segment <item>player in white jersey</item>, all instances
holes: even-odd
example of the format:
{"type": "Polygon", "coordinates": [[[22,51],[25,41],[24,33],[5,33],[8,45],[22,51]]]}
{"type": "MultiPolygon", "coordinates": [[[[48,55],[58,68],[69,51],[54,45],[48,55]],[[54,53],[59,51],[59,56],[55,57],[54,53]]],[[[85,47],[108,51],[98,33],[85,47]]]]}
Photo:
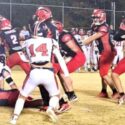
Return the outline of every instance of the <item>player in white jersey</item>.
{"type": "Polygon", "coordinates": [[[64,60],[61,55],[59,49],[58,44],[54,39],[41,37],[35,37],[25,41],[23,45],[26,49],[26,52],[29,58],[32,69],[31,70],[28,78],[24,87],[20,92],[20,95],[18,99],[17,100],[14,111],[12,119],[10,122],[12,124],[16,124],[16,122],[23,108],[25,101],[28,96],[38,85],[42,84],[46,89],[49,93],[50,98],[49,105],[46,112],[47,112],[48,115],[48,117],[49,115],[53,122],[55,122],[57,121],[57,117],[55,113],[55,112],[59,107],[59,98],[60,94],[59,89],[56,82],[55,77],[52,61],[52,57],[54,54],[61,67],[66,78],[66,80],[71,80],[69,76],[69,73],[64,60]]]}
{"type": "Polygon", "coordinates": [[[112,68],[116,68],[115,67],[120,60],[124,57],[124,53],[125,41],[118,41],[120,42],[116,41],[113,41],[115,48],[117,52],[117,53],[113,61],[113,65],[112,68]]]}
{"type": "Polygon", "coordinates": [[[93,41],[91,48],[91,63],[92,67],[91,67],[93,71],[97,71],[98,67],[98,62],[99,56],[99,52],[96,41],[93,41]]]}
{"type": "MultiPolygon", "coordinates": [[[[91,57],[91,46],[93,45],[90,44],[88,45],[83,45],[82,49],[83,49],[84,52],[86,57],[86,61],[84,65],[84,70],[87,71],[91,71],[91,59],[90,61],[91,57]]],[[[84,40],[88,38],[90,34],[90,32],[88,30],[85,36],[84,34],[84,37],[81,39],[85,39],[84,40]]]]}

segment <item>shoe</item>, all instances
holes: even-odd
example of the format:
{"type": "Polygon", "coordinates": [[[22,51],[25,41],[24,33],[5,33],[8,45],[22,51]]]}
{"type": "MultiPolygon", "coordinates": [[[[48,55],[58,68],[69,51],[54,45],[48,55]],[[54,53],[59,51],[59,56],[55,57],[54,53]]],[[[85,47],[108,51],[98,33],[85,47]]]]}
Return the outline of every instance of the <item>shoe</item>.
{"type": "Polygon", "coordinates": [[[70,102],[74,102],[78,100],[78,97],[74,94],[70,95],[68,95],[68,99],[70,102]]]}
{"type": "Polygon", "coordinates": [[[91,68],[88,68],[89,73],[91,70],[91,68]]]}
{"type": "Polygon", "coordinates": [[[125,94],[123,96],[122,95],[118,101],[118,104],[121,105],[125,102],[125,94]]]}
{"type": "Polygon", "coordinates": [[[109,98],[108,93],[106,92],[100,92],[97,96],[97,97],[104,98],[109,98]]]}
{"type": "Polygon", "coordinates": [[[46,111],[47,115],[50,117],[53,122],[57,122],[58,120],[58,118],[53,109],[49,107],[46,111]]]}
{"type": "Polygon", "coordinates": [[[11,120],[10,123],[10,124],[15,125],[16,125],[18,117],[17,115],[14,115],[11,120]]]}
{"type": "Polygon", "coordinates": [[[115,100],[120,99],[120,97],[119,93],[115,92],[117,93],[113,93],[111,97],[113,97],[111,98],[115,100]]]}
{"type": "Polygon", "coordinates": [[[92,69],[95,73],[97,70],[97,69],[93,67],[92,69]]]}
{"type": "Polygon", "coordinates": [[[58,110],[57,113],[60,113],[58,114],[68,111],[70,108],[71,110],[71,105],[69,104],[67,103],[69,102],[66,102],[62,104],[58,110]]]}
{"type": "Polygon", "coordinates": [[[48,107],[49,106],[42,106],[39,111],[45,111],[43,112],[47,111],[48,107]]]}

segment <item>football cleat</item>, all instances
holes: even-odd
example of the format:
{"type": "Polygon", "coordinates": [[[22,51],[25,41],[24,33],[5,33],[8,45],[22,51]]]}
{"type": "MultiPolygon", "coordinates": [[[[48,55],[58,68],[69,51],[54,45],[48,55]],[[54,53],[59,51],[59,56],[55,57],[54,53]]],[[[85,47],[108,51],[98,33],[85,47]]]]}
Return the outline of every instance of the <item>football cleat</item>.
{"type": "Polygon", "coordinates": [[[68,111],[70,108],[71,110],[71,105],[67,102],[63,104],[62,104],[58,110],[57,113],[60,113],[58,114],[68,111]]]}
{"type": "Polygon", "coordinates": [[[109,98],[108,93],[106,92],[100,92],[97,96],[97,97],[104,98],[109,98]]]}
{"type": "Polygon", "coordinates": [[[68,97],[68,98],[70,102],[74,102],[78,100],[78,98],[74,93],[72,96],[68,97]]]}
{"type": "Polygon", "coordinates": [[[119,93],[115,92],[117,93],[113,93],[111,97],[113,97],[111,98],[115,100],[120,99],[120,97],[119,93]]]}
{"type": "Polygon", "coordinates": [[[119,101],[118,99],[118,104],[121,105],[125,103],[125,95],[121,96],[123,97],[120,97],[119,101]]]}

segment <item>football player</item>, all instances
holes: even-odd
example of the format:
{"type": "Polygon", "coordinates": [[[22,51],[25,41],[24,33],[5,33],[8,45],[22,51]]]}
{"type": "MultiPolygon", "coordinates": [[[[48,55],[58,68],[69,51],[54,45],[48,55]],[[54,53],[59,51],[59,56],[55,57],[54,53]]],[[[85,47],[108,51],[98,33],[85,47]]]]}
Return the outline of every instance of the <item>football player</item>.
{"type": "Polygon", "coordinates": [[[12,89],[16,89],[17,87],[11,76],[11,72],[10,68],[6,65],[6,57],[4,44],[2,42],[0,38],[0,89],[4,89],[3,85],[4,83],[4,79],[12,89]]]}
{"type": "MultiPolygon", "coordinates": [[[[41,7],[38,7],[35,13],[37,20],[35,24],[34,25],[34,35],[38,35],[43,37],[52,38],[56,40],[58,37],[57,33],[58,35],[57,29],[55,25],[53,25],[52,18],[53,17],[52,14],[51,10],[49,8],[40,6],[41,7]]],[[[46,110],[46,107],[48,107],[49,99],[49,95],[46,89],[41,85],[39,85],[39,88],[43,99],[44,105],[40,110],[46,110]]],[[[67,101],[66,103],[62,97],[60,104],[60,105],[64,104],[63,107],[68,110],[70,107],[67,101]]]]}
{"type": "Polygon", "coordinates": [[[113,92],[112,97],[114,97],[118,94],[116,88],[114,86],[113,82],[111,78],[108,74],[108,72],[110,68],[115,55],[116,55],[116,52],[112,43],[111,43],[109,31],[109,27],[107,23],[106,22],[106,14],[104,10],[100,9],[94,9],[92,15],[93,22],[92,25],[92,29],[94,32],[94,34],[92,35],[87,39],[83,41],[83,44],[89,44],[95,40],[98,41],[98,46],[100,55],[99,60],[99,71],[102,81],[103,85],[102,86],[101,94],[100,92],[99,97],[108,97],[106,87],[106,85],[109,85],[112,91],[113,92]]]}
{"type": "MultiPolygon", "coordinates": [[[[120,100],[119,98],[118,102],[120,105],[124,103],[125,101],[125,95],[123,87],[120,79],[119,76],[125,72],[125,66],[124,68],[125,62],[125,56],[123,59],[119,61],[119,62],[116,66],[112,72],[112,75],[111,75],[115,85],[119,93],[119,96],[120,100]]],[[[119,41],[125,40],[125,19],[123,19],[120,25],[119,29],[114,36],[114,40],[119,41]]]]}
{"type": "Polygon", "coordinates": [[[53,39],[49,38],[39,37],[36,36],[24,42],[24,47],[26,48],[26,52],[29,58],[31,66],[31,70],[28,78],[24,87],[20,92],[20,95],[18,99],[17,100],[12,118],[11,122],[9,123],[14,124],[16,124],[16,122],[23,108],[24,103],[29,94],[35,89],[35,87],[41,84],[46,88],[49,93],[50,98],[49,105],[46,111],[46,112],[53,122],[55,122],[57,121],[57,117],[55,113],[59,107],[59,99],[60,93],[55,79],[55,75],[52,62],[52,57],[54,54],[59,63],[67,81],[71,81],[71,78],[69,77],[69,73],[64,60],[63,59],[60,53],[58,43],[53,39]]]}
{"type": "MultiPolygon", "coordinates": [[[[85,62],[85,56],[79,44],[73,35],[69,32],[63,29],[63,24],[59,21],[53,21],[53,22],[57,28],[59,32],[59,36],[58,40],[60,48],[61,53],[63,57],[64,58],[68,69],[70,73],[71,73],[77,70],[78,68],[83,66],[85,62]]],[[[64,86],[65,92],[67,96],[70,101],[74,101],[77,100],[77,97],[74,91],[72,83],[73,82],[69,83],[71,82],[66,82],[64,76],[62,75],[61,76],[59,75],[62,79],[62,84],[64,84],[64,86]]],[[[62,72],[59,65],[55,61],[54,66],[56,70],[57,70],[58,74],[62,74],[61,73],[62,72]]]]}
{"type": "Polygon", "coordinates": [[[3,17],[2,19],[1,17],[0,24],[0,32],[1,30],[0,36],[2,40],[2,41],[6,46],[9,52],[9,56],[7,58],[7,62],[6,62],[9,67],[12,68],[16,65],[18,65],[24,70],[26,74],[28,74],[30,70],[30,66],[27,59],[26,58],[25,54],[23,53],[22,48],[20,45],[19,40],[19,34],[17,30],[13,28],[12,27],[11,22],[7,19],[3,17]]]}

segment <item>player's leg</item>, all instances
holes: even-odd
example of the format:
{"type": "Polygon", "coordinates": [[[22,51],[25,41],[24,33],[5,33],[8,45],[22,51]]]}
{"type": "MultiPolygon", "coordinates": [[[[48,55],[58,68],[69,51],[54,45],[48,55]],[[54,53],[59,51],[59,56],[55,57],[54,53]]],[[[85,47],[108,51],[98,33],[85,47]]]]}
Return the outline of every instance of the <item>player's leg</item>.
{"type": "Polygon", "coordinates": [[[113,92],[112,97],[116,95],[117,93],[117,91],[115,87],[112,79],[111,76],[108,75],[108,72],[110,68],[115,55],[115,54],[113,51],[110,56],[108,54],[107,58],[104,53],[100,58],[99,63],[99,69],[100,75],[104,80],[105,83],[110,86],[110,87],[112,91],[113,92]]]}
{"type": "Polygon", "coordinates": [[[119,76],[125,72],[125,66],[124,68],[125,62],[125,58],[123,58],[118,64],[116,67],[113,71],[111,75],[115,85],[120,95],[121,99],[119,101],[120,104],[124,103],[125,99],[124,97],[123,99],[124,95],[124,90],[119,76]]]}
{"type": "Polygon", "coordinates": [[[31,68],[29,63],[27,62],[23,62],[21,59],[19,64],[20,66],[23,70],[23,72],[24,70],[26,74],[29,74],[31,68]]]}
{"type": "MultiPolygon", "coordinates": [[[[30,74],[30,76],[28,80],[27,80],[25,85],[24,88],[22,88],[21,92],[20,90],[20,95],[17,100],[15,105],[14,112],[12,118],[10,122],[12,124],[16,124],[17,120],[21,113],[23,109],[25,101],[29,95],[35,88],[37,86],[36,81],[37,83],[36,78],[33,73],[33,75],[30,74]]],[[[35,73],[36,75],[36,72],[35,73]]]]}
{"type": "Polygon", "coordinates": [[[7,57],[6,64],[9,68],[13,68],[16,64],[17,65],[20,59],[17,53],[14,53],[12,54],[7,57]]]}
{"type": "Polygon", "coordinates": [[[45,81],[43,82],[42,83],[44,87],[45,87],[49,94],[50,100],[49,99],[49,104],[47,109],[46,112],[50,118],[51,118],[53,122],[56,122],[57,121],[57,117],[55,113],[58,109],[59,107],[59,101],[60,95],[60,91],[56,82],[54,72],[52,70],[44,69],[45,70],[41,69],[41,73],[39,73],[43,75],[43,78],[41,78],[41,81],[45,81]],[[46,79],[49,78],[49,80],[46,79]]]}
{"type": "Polygon", "coordinates": [[[108,98],[107,88],[107,84],[105,82],[103,78],[101,78],[101,87],[102,87],[101,91],[98,95],[98,97],[104,98],[108,98]]]}
{"type": "MultiPolygon", "coordinates": [[[[86,59],[84,53],[82,52],[78,52],[75,57],[74,57],[66,64],[68,69],[70,73],[74,72],[77,68],[83,66],[85,62],[86,59]]],[[[64,76],[62,72],[63,71],[60,71],[59,76],[61,84],[65,84],[64,85],[66,92],[65,92],[68,97],[68,98],[70,101],[74,101],[77,100],[77,97],[74,91],[72,81],[70,80],[71,81],[66,81],[64,76]]]]}
{"type": "Polygon", "coordinates": [[[11,88],[12,89],[17,89],[17,87],[14,81],[11,76],[11,72],[8,66],[4,66],[2,72],[2,76],[3,76],[5,80],[11,88]]]}
{"type": "Polygon", "coordinates": [[[2,76],[0,76],[0,89],[3,90],[4,90],[4,80],[2,76]]]}
{"type": "MultiPolygon", "coordinates": [[[[40,92],[43,100],[43,105],[40,109],[40,111],[46,111],[49,105],[49,101],[50,99],[49,94],[45,87],[43,85],[39,85],[40,92]]],[[[72,107],[67,103],[69,102],[65,101],[63,97],[62,98],[61,97],[59,101],[60,109],[59,107],[60,113],[61,113],[70,109],[72,107]]],[[[58,85],[58,82],[56,76],[55,77],[56,82],[58,85]]],[[[65,89],[65,88],[64,87],[64,89],[65,89]]]]}

